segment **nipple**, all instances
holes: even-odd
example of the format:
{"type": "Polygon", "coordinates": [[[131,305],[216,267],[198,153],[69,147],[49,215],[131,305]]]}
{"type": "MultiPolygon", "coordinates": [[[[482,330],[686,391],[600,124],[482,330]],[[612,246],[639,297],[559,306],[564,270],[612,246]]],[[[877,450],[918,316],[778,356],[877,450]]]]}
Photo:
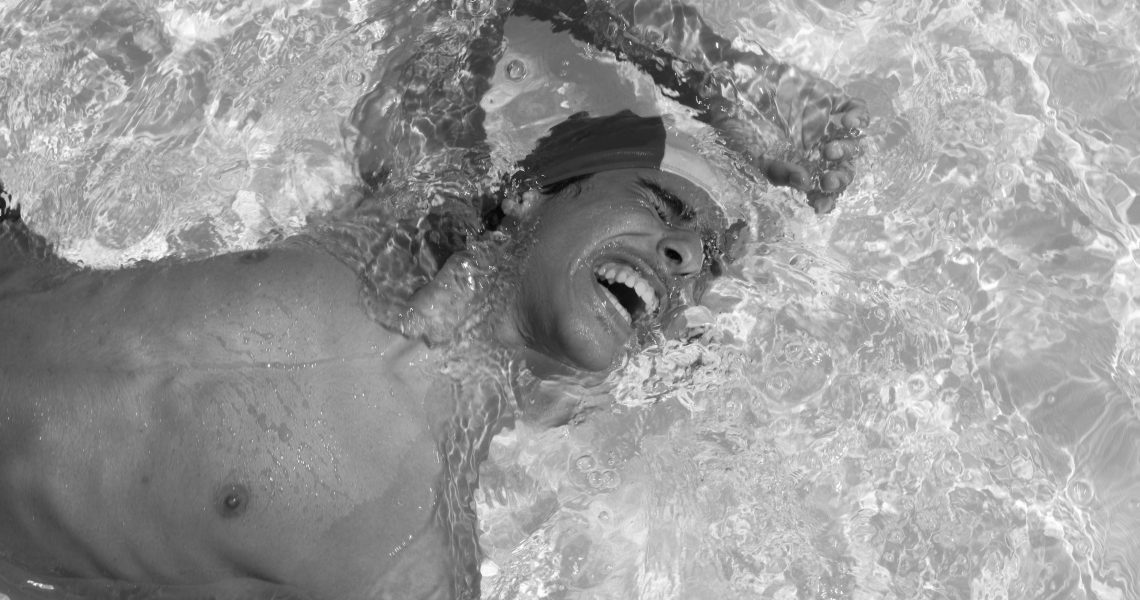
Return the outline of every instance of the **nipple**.
{"type": "Polygon", "coordinates": [[[244,513],[247,509],[251,498],[250,493],[247,487],[241,484],[226,484],[220,489],[216,496],[216,505],[219,515],[226,519],[237,517],[244,513]]]}

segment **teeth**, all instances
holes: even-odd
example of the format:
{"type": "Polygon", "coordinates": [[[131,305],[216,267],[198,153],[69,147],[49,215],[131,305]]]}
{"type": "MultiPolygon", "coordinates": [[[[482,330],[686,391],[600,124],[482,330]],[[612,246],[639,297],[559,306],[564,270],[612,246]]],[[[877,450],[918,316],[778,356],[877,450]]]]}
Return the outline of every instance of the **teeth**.
{"type": "MultiPolygon", "coordinates": [[[[619,283],[633,289],[645,305],[646,314],[651,314],[657,309],[659,302],[657,295],[650,283],[630,266],[614,263],[607,263],[595,269],[595,275],[611,283],[619,283]]],[[[629,320],[630,316],[619,303],[614,303],[629,320]]]]}
{"type": "MultiPolygon", "coordinates": [[[[632,317],[624,307],[614,298],[613,304],[624,318],[627,323],[632,323],[632,317]]],[[[612,293],[610,298],[613,298],[612,293]]]]}

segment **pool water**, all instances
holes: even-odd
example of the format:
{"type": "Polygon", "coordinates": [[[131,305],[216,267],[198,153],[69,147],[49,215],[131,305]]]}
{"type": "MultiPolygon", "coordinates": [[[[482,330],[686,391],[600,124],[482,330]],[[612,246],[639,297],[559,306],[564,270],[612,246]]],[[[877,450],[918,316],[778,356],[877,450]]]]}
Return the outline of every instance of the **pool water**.
{"type": "MultiPolygon", "coordinates": [[[[495,439],[479,495],[485,598],[815,598],[1140,599],[1140,59],[1140,8],[1124,0],[851,1],[847,0],[703,0],[702,12],[718,29],[822,75],[867,100],[873,116],[855,182],[832,215],[816,218],[793,192],[745,185],[758,233],[734,276],[712,290],[723,307],[704,344],[666,343],[634,356],[593,402],[603,407],[570,426],[545,430],[523,423],[495,439]]],[[[71,259],[100,268],[167,256],[197,256],[243,248],[301,229],[307,215],[335,208],[354,187],[352,106],[418,33],[426,2],[239,0],[231,2],[29,0],[0,7],[0,176],[32,224],[71,259]]],[[[502,162],[522,145],[504,110],[487,119],[502,162]]],[[[568,80],[540,91],[578,102],[572,74],[538,60],[532,72],[568,80]]],[[[580,61],[613,68],[645,95],[629,68],[582,49],[580,61]]],[[[519,84],[488,101],[503,103],[535,86],[519,84]]]]}

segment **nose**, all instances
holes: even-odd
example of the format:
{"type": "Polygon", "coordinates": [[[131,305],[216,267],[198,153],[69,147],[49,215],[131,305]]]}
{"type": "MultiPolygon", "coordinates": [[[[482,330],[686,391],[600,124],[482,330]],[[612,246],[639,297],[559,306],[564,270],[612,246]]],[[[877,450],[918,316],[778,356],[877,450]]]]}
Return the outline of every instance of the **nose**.
{"type": "Polygon", "coordinates": [[[657,252],[667,271],[674,276],[682,277],[698,273],[702,267],[704,261],[703,242],[698,233],[685,229],[673,229],[660,239],[657,246],[657,252]]]}

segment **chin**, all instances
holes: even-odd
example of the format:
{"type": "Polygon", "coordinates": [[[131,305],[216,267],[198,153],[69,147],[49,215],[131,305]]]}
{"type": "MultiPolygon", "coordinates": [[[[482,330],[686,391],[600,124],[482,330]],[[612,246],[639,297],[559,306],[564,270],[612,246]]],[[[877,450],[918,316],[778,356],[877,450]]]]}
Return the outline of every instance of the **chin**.
{"type": "Polygon", "coordinates": [[[599,308],[587,305],[588,310],[566,310],[545,331],[545,335],[529,335],[532,349],[549,359],[576,370],[590,372],[603,372],[611,370],[621,363],[633,333],[632,329],[624,328],[599,308]]]}
{"type": "Polygon", "coordinates": [[[617,365],[617,356],[613,354],[598,355],[586,357],[582,360],[571,361],[571,365],[578,369],[591,372],[597,372],[608,371],[617,365]]]}
{"type": "Polygon", "coordinates": [[[564,354],[564,362],[578,369],[593,372],[599,372],[611,370],[619,364],[626,347],[625,342],[614,339],[601,342],[592,340],[587,343],[580,343],[570,346],[570,350],[564,354]]]}

